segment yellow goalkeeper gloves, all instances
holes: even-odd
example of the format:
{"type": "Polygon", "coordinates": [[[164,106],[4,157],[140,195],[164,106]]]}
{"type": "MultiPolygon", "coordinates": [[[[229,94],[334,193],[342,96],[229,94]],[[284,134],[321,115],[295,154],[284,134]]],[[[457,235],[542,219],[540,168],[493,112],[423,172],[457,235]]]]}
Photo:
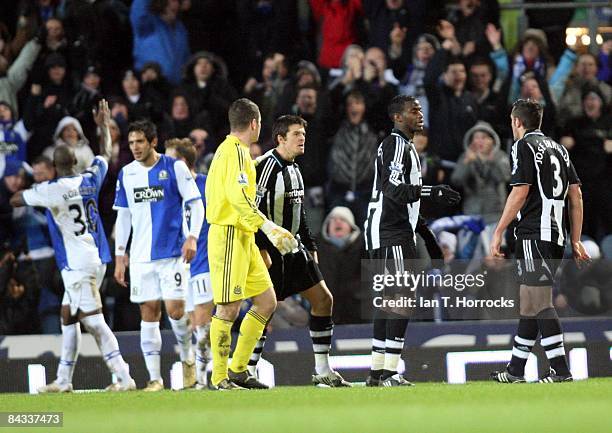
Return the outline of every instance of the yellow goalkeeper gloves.
{"type": "Polygon", "coordinates": [[[261,227],[261,229],[268,238],[275,248],[277,248],[282,255],[292,252],[298,248],[298,242],[289,231],[267,219],[261,227]]]}

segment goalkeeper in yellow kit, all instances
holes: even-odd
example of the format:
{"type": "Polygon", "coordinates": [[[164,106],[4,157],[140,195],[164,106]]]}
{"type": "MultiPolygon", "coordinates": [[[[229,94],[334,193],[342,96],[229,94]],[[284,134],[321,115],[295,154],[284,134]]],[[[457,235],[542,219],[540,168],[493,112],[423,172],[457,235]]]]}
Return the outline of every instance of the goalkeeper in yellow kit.
{"type": "Polygon", "coordinates": [[[230,133],[216,151],[208,174],[205,191],[207,210],[207,219],[210,225],[208,247],[211,281],[216,312],[212,319],[210,330],[211,349],[213,357],[213,369],[210,385],[212,389],[227,390],[249,388],[268,388],[247,372],[248,360],[268,321],[276,307],[276,298],[268,271],[256,244],[254,233],[261,229],[280,252],[285,254],[297,248],[297,242],[290,232],[268,220],[255,206],[256,182],[256,170],[249,153],[249,145],[258,141],[261,125],[261,116],[257,105],[248,99],[242,98],[233,102],[229,109],[230,133]],[[253,305],[243,319],[231,364],[228,370],[228,360],[231,344],[231,327],[239,312],[242,300],[252,297],[253,305]]]}

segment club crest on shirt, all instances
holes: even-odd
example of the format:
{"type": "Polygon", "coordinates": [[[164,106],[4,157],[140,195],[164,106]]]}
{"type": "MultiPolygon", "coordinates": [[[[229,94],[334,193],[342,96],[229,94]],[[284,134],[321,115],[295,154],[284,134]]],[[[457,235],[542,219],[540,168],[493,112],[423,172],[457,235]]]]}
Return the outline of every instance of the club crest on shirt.
{"type": "Polygon", "coordinates": [[[403,173],[403,164],[395,161],[391,161],[389,168],[391,172],[403,173]]]}
{"type": "Polygon", "coordinates": [[[159,180],[167,180],[168,178],[168,172],[166,170],[162,170],[159,172],[158,179],[159,180]]]}
{"type": "Polygon", "coordinates": [[[238,182],[240,185],[245,187],[248,186],[248,179],[246,173],[242,172],[240,172],[238,176],[238,182]]]}
{"type": "Polygon", "coordinates": [[[256,196],[260,198],[262,198],[264,197],[266,192],[267,192],[267,188],[263,185],[257,185],[256,196]]]}
{"type": "Polygon", "coordinates": [[[241,286],[237,285],[233,290],[234,294],[236,295],[240,295],[242,294],[242,290],[241,286]]]}

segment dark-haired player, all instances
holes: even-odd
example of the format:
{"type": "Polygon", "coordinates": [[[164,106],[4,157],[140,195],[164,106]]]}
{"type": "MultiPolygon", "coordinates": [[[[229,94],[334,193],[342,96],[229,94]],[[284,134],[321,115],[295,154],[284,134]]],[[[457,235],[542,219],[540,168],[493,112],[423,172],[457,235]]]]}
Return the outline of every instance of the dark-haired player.
{"type": "Polygon", "coordinates": [[[517,334],[514,339],[511,361],[504,371],[492,373],[492,378],[498,382],[509,383],[525,382],[524,375],[525,364],[539,333],[541,333],[541,344],[550,363],[550,372],[539,380],[546,383],[571,381],[572,377],[566,361],[561,325],[552,302],[552,286],[555,273],[562,258],[566,239],[565,226],[565,199],[569,198],[571,229],[571,244],[574,258],[579,266],[590,259],[580,240],[582,227],[583,213],[580,183],[567,150],[540,131],[543,109],[536,101],[520,99],[514,103],[511,114],[511,122],[515,142],[512,148],[512,189],[493,237],[490,249],[491,255],[501,257],[500,248],[503,232],[518,215],[518,223],[515,231],[518,268],[520,283],[520,317],[517,334]]]}
{"type": "MultiPolygon", "coordinates": [[[[304,193],[304,184],[299,166],[294,162],[297,157],[304,154],[307,122],[303,118],[293,115],[284,115],[275,120],[273,127],[273,138],[277,146],[257,159],[257,195],[256,202],[261,212],[274,222],[300,239],[298,251],[283,256],[260,232],[256,237],[257,244],[268,266],[268,270],[273,283],[276,296],[279,301],[298,293],[308,300],[311,306],[310,317],[310,335],[312,340],[315,362],[315,373],[312,377],[313,384],[334,387],[347,387],[351,385],[329,366],[329,354],[333,331],[332,313],[333,297],[326,285],[318,266],[316,245],[308,227],[303,203],[304,193]]],[[[265,338],[264,333],[249,360],[249,367],[253,374],[262,351],[265,338]]]]}
{"type": "MultiPolygon", "coordinates": [[[[394,97],[388,107],[388,113],[394,124],[393,132],[378,146],[373,186],[365,224],[366,238],[366,247],[371,259],[379,261],[385,265],[380,267],[393,275],[397,272],[410,271],[403,266],[411,263],[403,261],[416,259],[416,237],[417,230],[424,238],[430,251],[436,246],[433,235],[419,218],[420,198],[431,198],[435,204],[454,205],[460,200],[460,195],[446,185],[430,186],[422,186],[419,157],[412,141],[414,134],[423,129],[423,115],[420,104],[415,98],[404,95],[394,97]]],[[[396,371],[403,347],[408,318],[402,315],[376,310],[373,326],[372,364],[370,374],[365,384],[369,386],[408,386],[412,384],[396,371]]]]}

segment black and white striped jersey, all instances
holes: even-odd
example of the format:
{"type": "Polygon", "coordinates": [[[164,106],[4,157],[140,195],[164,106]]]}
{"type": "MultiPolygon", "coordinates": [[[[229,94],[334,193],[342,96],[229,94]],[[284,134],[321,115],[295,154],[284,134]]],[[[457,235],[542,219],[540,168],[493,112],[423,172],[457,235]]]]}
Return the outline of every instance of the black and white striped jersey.
{"type": "MultiPolygon", "coordinates": [[[[296,233],[308,251],[316,251],[316,245],[307,224],[303,203],[304,199],[304,182],[299,167],[297,163],[284,160],[275,149],[273,149],[256,159],[257,188],[255,202],[261,212],[270,220],[291,232],[295,237],[296,233]]],[[[256,236],[257,245],[263,249],[273,248],[266,236],[258,232],[256,236]]]]}
{"type": "Polygon", "coordinates": [[[415,232],[419,216],[420,200],[422,183],[420,162],[416,149],[412,143],[401,131],[394,129],[390,135],[384,139],[378,147],[372,192],[365,223],[366,241],[366,249],[370,251],[384,247],[398,245],[407,241],[415,242],[415,232]]]}
{"type": "Polygon", "coordinates": [[[515,230],[515,237],[523,239],[532,239],[551,242],[561,246],[565,244],[567,221],[565,203],[569,185],[581,183],[565,148],[538,130],[533,130],[512,145],[512,170],[511,185],[531,185],[526,201],[518,215],[518,223],[515,230]]]}

